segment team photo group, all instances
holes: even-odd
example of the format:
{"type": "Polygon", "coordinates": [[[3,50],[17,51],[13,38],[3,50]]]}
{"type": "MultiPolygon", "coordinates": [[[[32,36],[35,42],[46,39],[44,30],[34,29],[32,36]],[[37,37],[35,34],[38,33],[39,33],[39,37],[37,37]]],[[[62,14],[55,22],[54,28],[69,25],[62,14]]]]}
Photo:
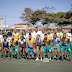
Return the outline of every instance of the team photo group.
{"type": "Polygon", "coordinates": [[[71,31],[72,29],[68,29],[68,32],[65,32],[65,28],[62,28],[60,32],[59,29],[55,28],[57,29],[51,30],[49,27],[47,30],[43,28],[41,31],[37,28],[39,27],[35,27],[35,28],[34,32],[32,29],[27,30],[29,31],[24,30],[20,33],[16,30],[18,29],[14,29],[14,32],[11,32],[3,33],[3,30],[0,30],[0,59],[4,59],[8,58],[11,59],[16,58],[18,60],[23,58],[29,60],[34,59],[36,61],[40,61],[38,60],[42,61],[46,59],[48,59],[50,61],[54,61],[56,59],[58,61],[63,61],[65,59],[69,61],[70,62],[71,62],[72,54],[72,33],[71,31]]]}

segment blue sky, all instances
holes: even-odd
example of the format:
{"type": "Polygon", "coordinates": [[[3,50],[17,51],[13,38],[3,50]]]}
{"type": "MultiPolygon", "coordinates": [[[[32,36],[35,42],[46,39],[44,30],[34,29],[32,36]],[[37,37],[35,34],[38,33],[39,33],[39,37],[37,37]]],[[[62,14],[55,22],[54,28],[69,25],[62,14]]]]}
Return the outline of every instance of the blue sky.
{"type": "Polygon", "coordinates": [[[55,8],[54,13],[61,12],[66,12],[70,10],[70,5],[71,7],[72,0],[0,0],[0,17],[2,14],[3,18],[3,24],[5,24],[5,14],[6,16],[6,24],[12,25],[13,24],[21,23],[23,21],[19,18],[21,15],[22,12],[23,14],[24,8],[30,7],[28,8],[31,8],[33,10],[41,9],[46,6],[51,6],[49,7],[54,6],[55,8]]]}

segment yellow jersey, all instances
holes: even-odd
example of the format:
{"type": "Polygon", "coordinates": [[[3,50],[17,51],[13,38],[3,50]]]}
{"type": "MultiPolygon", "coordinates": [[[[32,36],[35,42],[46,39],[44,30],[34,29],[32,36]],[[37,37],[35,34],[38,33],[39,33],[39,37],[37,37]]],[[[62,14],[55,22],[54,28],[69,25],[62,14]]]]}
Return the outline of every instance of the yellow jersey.
{"type": "Polygon", "coordinates": [[[51,39],[50,38],[44,39],[46,38],[43,38],[44,46],[46,46],[46,47],[50,45],[51,39]]]}
{"type": "Polygon", "coordinates": [[[63,36],[61,39],[62,43],[63,41],[63,46],[67,46],[69,44],[70,40],[70,38],[68,37],[64,38],[63,36]]]}
{"type": "Polygon", "coordinates": [[[20,36],[19,33],[13,33],[11,34],[15,36],[15,39],[19,39],[20,36]]]}
{"type": "Polygon", "coordinates": [[[34,48],[35,39],[33,38],[32,37],[30,41],[29,38],[26,40],[26,45],[27,43],[29,48],[34,48]]]}
{"type": "MultiPolygon", "coordinates": [[[[62,38],[63,37],[63,33],[61,31],[59,34],[59,38],[62,38]]],[[[66,36],[67,38],[67,33],[66,36]]]]}
{"type": "Polygon", "coordinates": [[[14,40],[10,39],[10,42],[13,47],[14,45],[14,47],[18,45],[18,39],[12,39],[14,40]]]}
{"type": "Polygon", "coordinates": [[[50,39],[54,38],[53,37],[53,34],[51,33],[49,34],[47,34],[47,38],[50,39]]]}

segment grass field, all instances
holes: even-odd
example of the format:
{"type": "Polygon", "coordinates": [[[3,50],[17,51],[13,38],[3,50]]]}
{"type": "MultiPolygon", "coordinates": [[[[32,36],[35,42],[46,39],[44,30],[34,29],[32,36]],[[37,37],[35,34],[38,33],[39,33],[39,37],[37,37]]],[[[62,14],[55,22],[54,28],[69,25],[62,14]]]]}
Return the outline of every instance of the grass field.
{"type": "MultiPolygon", "coordinates": [[[[56,60],[44,63],[45,62],[37,61],[37,62],[33,60],[27,60],[23,59],[19,60],[14,59],[10,60],[9,58],[5,58],[7,59],[0,60],[0,72],[72,72],[72,62],[67,62],[69,61],[65,60],[63,62],[59,61],[61,62],[56,61],[56,60]]],[[[71,60],[72,60],[72,59],[71,58],[71,60]]]]}

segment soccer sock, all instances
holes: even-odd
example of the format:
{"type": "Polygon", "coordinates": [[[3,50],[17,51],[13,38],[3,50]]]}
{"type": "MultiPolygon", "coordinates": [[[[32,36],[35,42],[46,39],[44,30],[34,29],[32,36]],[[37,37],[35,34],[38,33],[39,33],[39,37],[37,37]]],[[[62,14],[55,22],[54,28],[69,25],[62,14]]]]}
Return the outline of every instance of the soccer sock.
{"type": "Polygon", "coordinates": [[[10,53],[8,53],[8,57],[10,57],[10,53]]]}
{"type": "Polygon", "coordinates": [[[41,52],[41,56],[42,58],[42,54],[41,52]]]}
{"type": "Polygon", "coordinates": [[[54,59],[54,55],[52,55],[53,60],[54,59]]]}
{"type": "Polygon", "coordinates": [[[69,54],[69,52],[67,52],[67,57],[69,54]]]}
{"type": "Polygon", "coordinates": [[[43,60],[45,58],[45,54],[43,54],[43,60]]]}
{"type": "Polygon", "coordinates": [[[38,57],[38,53],[36,53],[37,58],[38,57]]]}
{"type": "Polygon", "coordinates": [[[71,59],[71,56],[69,56],[69,59],[71,59]]]}
{"type": "Polygon", "coordinates": [[[63,54],[66,56],[66,53],[63,54]]]}
{"type": "Polygon", "coordinates": [[[56,52],[54,52],[54,55],[56,55],[56,52]]]}
{"type": "Polygon", "coordinates": [[[49,57],[51,58],[52,57],[51,53],[49,57]]]}
{"type": "Polygon", "coordinates": [[[0,53],[0,57],[2,57],[2,53],[0,53]]]}
{"type": "Polygon", "coordinates": [[[12,59],[13,58],[13,54],[11,54],[12,59]]]}
{"type": "Polygon", "coordinates": [[[71,51],[71,55],[72,57],[72,53],[71,51]]]}
{"type": "Polygon", "coordinates": [[[63,60],[63,56],[62,54],[62,58],[63,60]]]}
{"type": "Polygon", "coordinates": [[[28,55],[28,56],[30,60],[30,55],[28,55]]]}
{"type": "Polygon", "coordinates": [[[48,51],[48,58],[50,54],[49,53],[48,51]]]}
{"type": "Polygon", "coordinates": [[[3,57],[5,57],[5,53],[3,53],[3,57]]]}
{"type": "Polygon", "coordinates": [[[59,55],[57,55],[57,59],[59,59],[59,55]]]}
{"type": "Polygon", "coordinates": [[[18,57],[18,54],[15,55],[18,57]]]}
{"type": "Polygon", "coordinates": [[[20,58],[21,56],[21,51],[19,54],[20,58]]]}

